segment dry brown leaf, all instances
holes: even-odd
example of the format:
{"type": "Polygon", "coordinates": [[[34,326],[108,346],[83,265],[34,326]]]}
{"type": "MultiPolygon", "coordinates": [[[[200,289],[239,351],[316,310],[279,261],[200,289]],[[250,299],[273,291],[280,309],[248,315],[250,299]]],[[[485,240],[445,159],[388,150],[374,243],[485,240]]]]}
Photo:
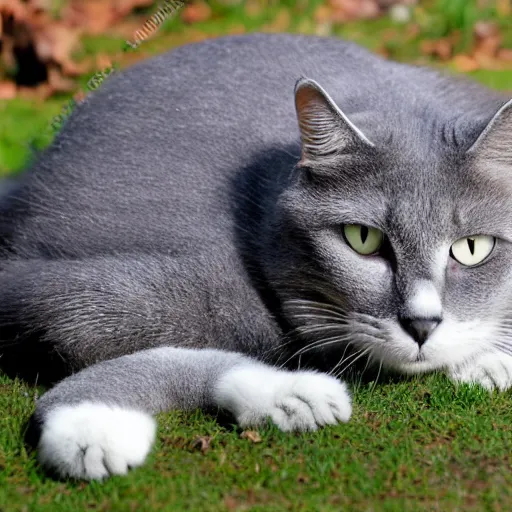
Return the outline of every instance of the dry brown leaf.
{"type": "Polygon", "coordinates": [[[364,19],[369,19],[378,16],[380,12],[380,8],[378,4],[375,0],[329,0],[328,3],[333,10],[332,19],[335,23],[343,23],[351,20],[364,19]]]}
{"type": "Polygon", "coordinates": [[[224,500],[224,504],[228,512],[233,512],[237,510],[239,506],[239,505],[237,501],[234,497],[227,495],[229,496],[225,496],[224,500]]]}
{"type": "Polygon", "coordinates": [[[74,82],[62,74],[58,67],[55,66],[51,66],[48,71],[48,82],[53,92],[70,92],[74,90],[76,86],[74,82]]]}
{"type": "Polygon", "coordinates": [[[73,98],[76,103],[80,103],[85,99],[86,95],[86,93],[82,90],[78,90],[73,96],[73,98]]]}
{"type": "Polygon", "coordinates": [[[8,16],[12,16],[16,20],[20,22],[26,21],[29,13],[27,4],[23,3],[19,0],[0,0],[0,13],[7,17],[8,16]]]}
{"type": "Polygon", "coordinates": [[[34,31],[34,41],[36,51],[40,59],[44,62],[54,62],[60,64],[68,63],[71,59],[71,55],[78,45],[80,32],[79,30],[70,28],[61,22],[54,22],[43,27],[40,27],[34,31]]]}
{"type": "Polygon", "coordinates": [[[212,440],[212,436],[200,436],[194,440],[192,447],[195,449],[199,449],[204,455],[210,449],[210,445],[212,440]]]}
{"type": "Polygon", "coordinates": [[[137,19],[124,19],[117,23],[109,29],[109,34],[127,39],[133,40],[135,32],[140,29],[143,25],[144,21],[137,19]]]}
{"type": "Polygon", "coordinates": [[[212,12],[210,7],[207,3],[203,2],[196,2],[187,5],[182,9],[181,14],[181,18],[183,22],[191,24],[201,22],[207,21],[210,17],[212,12]]]}
{"type": "Polygon", "coordinates": [[[480,68],[479,63],[473,57],[466,55],[456,55],[453,59],[454,65],[457,71],[465,73],[466,72],[471,72],[476,70],[480,68]]]}
{"type": "Polygon", "coordinates": [[[322,24],[328,22],[330,22],[332,18],[332,10],[329,6],[323,5],[319,5],[321,6],[318,6],[314,13],[314,21],[317,23],[322,24]]]}
{"type": "Polygon", "coordinates": [[[44,101],[48,99],[55,92],[50,85],[46,82],[36,85],[38,86],[26,87],[27,86],[18,87],[18,95],[23,98],[34,100],[34,99],[44,101]]]}
{"type": "Polygon", "coordinates": [[[240,438],[245,439],[247,439],[253,443],[258,443],[262,442],[262,439],[260,435],[257,431],[253,431],[247,430],[245,431],[244,431],[240,434],[240,438]]]}
{"type": "Polygon", "coordinates": [[[506,62],[511,62],[512,64],[512,49],[506,48],[500,48],[497,53],[497,57],[498,59],[506,62]]]}
{"type": "Polygon", "coordinates": [[[106,32],[109,27],[115,22],[118,17],[112,2],[108,0],[71,0],[71,2],[62,9],[62,18],[66,25],[77,28],[79,27],[85,32],[92,35],[97,35],[106,32]]]}
{"type": "Polygon", "coordinates": [[[428,55],[436,56],[442,60],[448,60],[452,56],[453,46],[453,42],[448,38],[442,38],[438,40],[427,40],[422,42],[420,46],[422,53],[428,55]]]}
{"type": "Polygon", "coordinates": [[[511,0],[497,0],[496,3],[496,9],[501,18],[505,18],[509,17],[512,13],[512,5],[510,1],[511,0]]]}
{"type": "Polygon", "coordinates": [[[96,55],[96,69],[101,70],[109,68],[112,66],[112,62],[111,57],[107,55],[102,53],[100,53],[96,55]]]}
{"type": "Polygon", "coordinates": [[[473,30],[474,34],[477,39],[484,39],[495,36],[499,35],[499,28],[497,24],[493,22],[487,21],[480,21],[475,24],[473,30]]]}
{"type": "Polygon", "coordinates": [[[16,97],[17,91],[16,86],[13,82],[7,81],[1,81],[0,84],[0,100],[6,100],[13,99],[16,97]]]}
{"type": "Polygon", "coordinates": [[[139,8],[146,8],[156,4],[154,0],[113,0],[113,7],[118,17],[122,17],[126,16],[131,13],[134,9],[139,8]]]}
{"type": "Polygon", "coordinates": [[[304,484],[305,483],[309,483],[310,479],[310,478],[308,475],[300,473],[297,477],[297,482],[300,483],[304,484]]]}

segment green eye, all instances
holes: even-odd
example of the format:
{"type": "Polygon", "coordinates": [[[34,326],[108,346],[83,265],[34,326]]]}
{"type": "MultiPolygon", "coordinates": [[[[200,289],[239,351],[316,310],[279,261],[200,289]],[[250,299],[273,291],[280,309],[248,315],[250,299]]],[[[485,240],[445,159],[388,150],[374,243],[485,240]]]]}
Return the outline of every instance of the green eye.
{"type": "Polygon", "coordinates": [[[475,235],[457,240],[451,247],[451,256],[457,261],[463,265],[468,266],[474,266],[483,261],[492,251],[494,247],[496,239],[494,237],[486,235],[475,235]]]}
{"type": "Polygon", "coordinates": [[[350,225],[344,225],[343,229],[345,238],[350,247],[359,254],[366,255],[370,255],[376,253],[382,245],[383,239],[383,233],[378,229],[362,225],[354,224],[350,225]]]}

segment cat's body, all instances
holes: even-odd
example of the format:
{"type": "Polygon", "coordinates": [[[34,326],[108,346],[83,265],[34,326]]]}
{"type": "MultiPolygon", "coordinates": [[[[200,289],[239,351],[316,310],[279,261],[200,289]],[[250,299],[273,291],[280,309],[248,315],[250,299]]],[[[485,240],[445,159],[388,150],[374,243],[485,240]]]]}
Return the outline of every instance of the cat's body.
{"type": "Polygon", "coordinates": [[[487,180],[483,170],[496,154],[494,140],[507,111],[475,142],[504,102],[503,97],[474,84],[443,77],[433,71],[386,62],[353,45],[334,40],[275,34],[221,39],[184,47],[136,66],[109,79],[75,111],[53,145],[0,204],[0,349],[5,370],[50,380],[85,367],[90,367],[61,382],[40,400],[35,417],[42,429],[39,447],[41,461],[62,475],[99,478],[141,463],[151,445],[154,427],[147,414],[172,408],[220,406],[232,412],[241,424],[258,424],[269,416],[283,429],[304,429],[349,418],[350,400],[344,385],[322,373],[278,371],[255,360],[295,365],[317,353],[322,364],[339,372],[358,357],[369,356],[372,364],[410,373],[443,368],[457,378],[504,389],[511,385],[508,344],[500,338],[506,325],[509,295],[484,286],[503,288],[510,274],[512,215],[506,181],[491,165],[493,176],[487,180]],[[468,268],[455,268],[449,257],[451,243],[470,235],[490,235],[501,240],[487,264],[473,268],[475,282],[468,279],[468,268]],[[386,233],[386,257],[357,255],[344,240],[341,225],[370,225],[386,233]],[[303,80],[293,97],[294,84],[302,75],[317,81],[331,96],[348,120],[315,83],[303,80]],[[487,317],[506,322],[494,332],[486,323],[487,317]],[[484,346],[483,337],[495,333],[500,342],[484,346]],[[479,357],[491,357],[484,371],[478,366],[479,357]],[[488,277],[478,267],[494,270],[488,277]],[[458,298],[466,292],[467,304],[458,298]]]}

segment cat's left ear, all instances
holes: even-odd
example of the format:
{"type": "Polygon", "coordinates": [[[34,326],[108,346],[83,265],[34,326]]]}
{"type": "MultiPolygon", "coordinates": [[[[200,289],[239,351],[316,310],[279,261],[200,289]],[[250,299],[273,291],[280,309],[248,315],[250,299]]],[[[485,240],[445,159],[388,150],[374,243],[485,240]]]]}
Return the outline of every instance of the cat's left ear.
{"type": "Polygon", "coordinates": [[[309,161],[318,162],[332,156],[356,151],[361,148],[374,146],[363,133],[360,129],[355,126],[339,108],[323,88],[314,80],[303,78],[297,82],[295,89],[295,102],[302,143],[302,157],[300,163],[304,164],[309,161]]]}
{"type": "Polygon", "coordinates": [[[468,154],[480,155],[486,159],[496,160],[506,162],[512,164],[512,99],[501,107],[489,122],[468,151],[468,154]]]}

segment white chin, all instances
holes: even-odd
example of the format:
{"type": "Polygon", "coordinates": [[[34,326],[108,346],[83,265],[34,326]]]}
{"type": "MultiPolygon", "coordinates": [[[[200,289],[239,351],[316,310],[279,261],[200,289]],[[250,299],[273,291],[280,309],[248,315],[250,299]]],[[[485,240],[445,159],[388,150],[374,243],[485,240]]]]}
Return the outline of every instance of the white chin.
{"type": "Polygon", "coordinates": [[[430,361],[416,361],[412,362],[402,362],[398,363],[394,362],[393,364],[387,365],[389,368],[404,374],[408,374],[408,375],[425,373],[441,369],[440,365],[430,361]]]}

